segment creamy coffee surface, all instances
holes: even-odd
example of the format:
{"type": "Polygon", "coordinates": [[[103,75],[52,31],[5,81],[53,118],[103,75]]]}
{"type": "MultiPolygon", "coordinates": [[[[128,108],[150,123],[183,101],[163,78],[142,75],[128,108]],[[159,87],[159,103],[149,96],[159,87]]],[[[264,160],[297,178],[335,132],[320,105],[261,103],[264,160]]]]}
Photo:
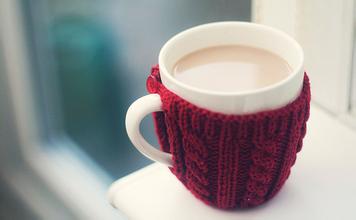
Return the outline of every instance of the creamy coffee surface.
{"type": "Polygon", "coordinates": [[[290,74],[292,70],[288,63],[282,58],[275,54],[266,50],[247,46],[237,45],[228,45],[224,46],[219,46],[202,49],[189,54],[180,59],[175,65],[173,71],[173,76],[183,83],[200,89],[219,92],[237,92],[250,91],[268,86],[278,82],[284,79],[290,74]]]}

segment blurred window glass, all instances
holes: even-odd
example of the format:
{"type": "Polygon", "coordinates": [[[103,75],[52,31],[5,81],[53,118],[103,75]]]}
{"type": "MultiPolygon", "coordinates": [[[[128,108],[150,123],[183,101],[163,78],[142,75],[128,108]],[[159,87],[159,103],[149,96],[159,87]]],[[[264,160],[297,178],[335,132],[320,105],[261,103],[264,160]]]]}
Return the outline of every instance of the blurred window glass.
{"type": "MultiPolygon", "coordinates": [[[[125,132],[124,119],[127,108],[137,98],[145,94],[145,81],[151,66],[157,63],[157,58],[160,48],[170,37],[183,30],[193,26],[214,21],[233,20],[250,21],[251,2],[247,0],[197,0],[193,1],[185,0],[166,1],[162,0],[150,1],[114,1],[54,0],[26,1],[22,0],[24,10],[33,74],[32,78],[35,85],[40,109],[39,115],[43,126],[43,137],[55,141],[59,135],[64,134],[68,136],[101,167],[114,178],[122,176],[151,162],[138,153],[131,145],[125,132]]],[[[157,144],[150,117],[143,122],[142,132],[151,143],[157,144]]]]}

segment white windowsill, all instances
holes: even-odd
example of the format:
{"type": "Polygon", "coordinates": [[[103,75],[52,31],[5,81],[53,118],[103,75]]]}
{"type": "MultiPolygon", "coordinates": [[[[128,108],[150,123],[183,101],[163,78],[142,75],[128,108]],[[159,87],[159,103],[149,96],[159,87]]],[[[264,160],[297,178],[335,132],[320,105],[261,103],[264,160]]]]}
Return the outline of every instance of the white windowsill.
{"type": "Polygon", "coordinates": [[[285,186],[277,196],[266,204],[254,209],[242,211],[223,211],[207,206],[193,197],[171,173],[166,167],[158,164],[151,165],[127,176],[115,182],[109,190],[109,199],[112,204],[130,219],[141,220],[155,220],[164,219],[177,220],[203,219],[207,220],[252,219],[274,220],[279,219],[315,219],[356,219],[356,213],[353,208],[356,203],[356,132],[352,129],[319,108],[313,105],[311,111],[311,115],[308,125],[308,132],[304,142],[303,150],[299,153],[296,164],[292,169],[292,173],[285,186]]]}

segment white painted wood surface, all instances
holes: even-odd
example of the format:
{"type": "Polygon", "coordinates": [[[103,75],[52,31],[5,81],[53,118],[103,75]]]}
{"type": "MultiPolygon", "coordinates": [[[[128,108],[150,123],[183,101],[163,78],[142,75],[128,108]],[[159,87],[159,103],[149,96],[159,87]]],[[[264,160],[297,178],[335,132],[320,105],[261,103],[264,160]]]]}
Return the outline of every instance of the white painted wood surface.
{"type": "Polygon", "coordinates": [[[209,207],[195,198],[185,188],[165,166],[154,164],[129,175],[113,183],[109,191],[109,199],[113,206],[130,219],[137,220],[217,220],[234,220],[239,219],[260,220],[310,220],[343,220],[356,219],[355,205],[356,201],[356,131],[346,126],[320,109],[313,106],[303,149],[299,155],[290,177],[284,187],[277,196],[266,204],[253,209],[241,211],[224,211],[209,207]]]}
{"type": "Polygon", "coordinates": [[[305,67],[310,76],[312,85],[312,96],[313,100],[334,113],[339,114],[343,114],[348,111],[350,98],[350,86],[352,59],[353,32],[354,0],[253,0],[253,20],[258,23],[266,24],[283,30],[297,39],[301,44],[305,52],[305,67]]]}

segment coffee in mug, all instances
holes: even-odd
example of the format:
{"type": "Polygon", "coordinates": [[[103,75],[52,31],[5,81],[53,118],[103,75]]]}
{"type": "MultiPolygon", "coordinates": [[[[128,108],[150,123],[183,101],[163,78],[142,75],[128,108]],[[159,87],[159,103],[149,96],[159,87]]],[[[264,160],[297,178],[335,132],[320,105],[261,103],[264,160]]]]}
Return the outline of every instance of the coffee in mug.
{"type": "Polygon", "coordinates": [[[268,86],[280,81],[288,76],[292,70],[289,64],[281,57],[269,51],[263,49],[241,45],[224,45],[201,49],[184,56],[175,65],[173,71],[173,76],[178,80],[190,86],[205,90],[212,90],[220,92],[237,92],[253,90],[268,86]]]}

